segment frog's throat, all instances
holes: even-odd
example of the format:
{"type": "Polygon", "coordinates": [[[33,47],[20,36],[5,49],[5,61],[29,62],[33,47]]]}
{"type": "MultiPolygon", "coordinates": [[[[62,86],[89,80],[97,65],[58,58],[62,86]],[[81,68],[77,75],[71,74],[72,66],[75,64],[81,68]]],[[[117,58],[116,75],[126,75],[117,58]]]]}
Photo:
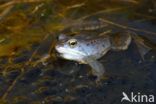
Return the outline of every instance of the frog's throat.
{"type": "Polygon", "coordinates": [[[75,55],[79,55],[86,56],[87,54],[83,52],[70,49],[60,47],[59,50],[59,52],[64,54],[65,53],[75,55]]]}

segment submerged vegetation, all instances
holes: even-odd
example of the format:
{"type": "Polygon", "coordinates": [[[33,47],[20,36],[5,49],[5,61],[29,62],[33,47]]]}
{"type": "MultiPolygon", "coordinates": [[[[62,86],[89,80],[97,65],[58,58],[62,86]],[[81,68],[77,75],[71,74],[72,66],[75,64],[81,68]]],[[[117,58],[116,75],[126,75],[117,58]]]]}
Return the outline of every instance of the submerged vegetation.
{"type": "MultiPolygon", "coordinates": [[[[1,0],[0,3],[0,72],[2,79],[7,79],[5,83],[0,88],[0,104],[10,103],[9,100],[10,99],[16,104],[21,100],[25,101],[29,98],[25,96],[19,96],[15,94],[14,98],[8,98],[13,96],[15,92],[10,92],[14,89],[15,91],[17,86],[19,88],[17,82],[30,70],[34,70],[33,68],[40,69],[36,72],[40,73],[41,69],[46,69],[46,71],[50,69],[55,69],[55,64],[57,65],[55,52],[54,47],[59,32],[78,23],[82,23],[83,21],[88,19],[93,20],[98,17],[105,23],[109,25],[116,28],[120,31],[125,30],[130,30],[139,34],[144,34],[154,44],[153,48],[155,49],[156,35],[156,4],[155,0],[1,0]],[[14,72],[13,76],[9,76],[9,72],[10,73],[14,72]],[[46,68],[42,68],[44,67],[39,65],[43,63],[46,68]],[[46,66],[48,63],[52,64],[50,66],[46,66]],[[46,46],[47,50],[42,48],[46,46]],[[45,60],[47,63],[44,63],[45,60]]],[[[57,96],[49,96],[44,99],[45,104],[49,104],[48,101],[49,100],[61,102],[63,100],[64,102],[73,101],[77,98],[71,95],[65,96],[64,98],[57,96]]],[[[38,92],[43,92],[49,88],[46,87],[42,87],[33,93],[39,95],[38,92]]],[[[41,78],[40,82],[47,80],[55,79],[48,76],[41,78]]],[[[80,85],[72,89],[72,91],[79,90],[82,86],[80,85]]],[[[86,86],[83,85],[84,90],[88,88],[89,84],[94,82],[88,82],[86,86]]],[[[40,104],[41,101],[35,100],[32,104],[40,104]]],[[[32,82],[37,85],[40,86],[38,83],[32,82]]],[[[33,85],[28,89],[33,90],[31,88],[33,85]]],[[[127,63],[131,63],[128,60],[127,63]]],[[[129,74],[133,75],[133,72],[129,74]]],[[[33,101],[30,98],[29,101],[33,101]]]]}
{"type": "Polygon", "coordinates": [[[0,4],[1,4],[0,8],[1,12],[0,19],[1,24],[0,25],[0,34],[1,32],[0,41],[1,46],[0,49],[0,56],[10,56],[10,53],[14,54],[18,54],[18,52],[14,52],[14,51],[25,49],[29,49],[33,43],[38,42],[40,42],[45,35],[49,33],[53,34],[61,30],[65,27],[66,27],[76,20],[84,17],[88,15],[88,16],[97,12],[103,12],[103,14],[107,14],[116,12],[117,13],[123,11],[121,12],[125,12],[129,19],[130,18],[138,19],[138,21],[145,21],[150,20],[151,22],[155,20],[155,16],[154,12],[156,8],[155,5],[156,5],[154,1],[152,0],[120,0],[118,1],[114,0],[106,1],[108,0],[101,1],[103,0],[93,1],[83,1],[79,0],[73,1],[71,2],[67,0],[63,1],[47,0],[13,0],[9,1],[1,1],[0,4]],[[145,6],[147,2],[149,7],[145,7],[145,6]],[[144,12],[143,9],[147,9],[144,12]]]}

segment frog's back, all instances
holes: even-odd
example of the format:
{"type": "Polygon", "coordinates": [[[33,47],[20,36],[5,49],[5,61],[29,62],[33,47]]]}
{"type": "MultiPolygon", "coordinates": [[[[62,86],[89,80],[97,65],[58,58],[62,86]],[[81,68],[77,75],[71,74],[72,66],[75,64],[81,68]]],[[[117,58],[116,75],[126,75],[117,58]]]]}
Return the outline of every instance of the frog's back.
{"type": "Polygon", "coordinates": [[[98,37],[96,38],[95,38],[84,40],[84,45],[83,43],[84,51],[89,55],[87,56],[91,56],[97,59],[98,59],[108,52],[111,48],[111,43],[109,37],[98,37]]]}

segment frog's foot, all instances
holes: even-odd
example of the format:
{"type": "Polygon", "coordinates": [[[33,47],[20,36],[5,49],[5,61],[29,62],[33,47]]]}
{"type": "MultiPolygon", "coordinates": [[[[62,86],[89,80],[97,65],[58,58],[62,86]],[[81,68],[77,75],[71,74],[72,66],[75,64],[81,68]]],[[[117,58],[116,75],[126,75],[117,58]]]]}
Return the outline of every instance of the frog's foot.
{"type": "Polygon", "coordinates": [[[144,57],[152,48],[145,44],[144,39],[136,35],[134,36],[133,37],[135,42],[137,46],[139,52],[142,58],[143,61],[144,59],[144,57]]]}
{"type": "Polygon", "coordinates": [[[98,86],[102,86],[103,82],[102,84],[102,81],[110,79],[109,78],[109,77],[105,75],[104,75],[100,77],[97,77],[96,82],[97,87],[98,86]]]}
{"type": "Polygon", "coordinates": [[[136,43],[138,48],[138,50],[141,56],[142,60],[144,60],[144,56],[152,49],[143,43],[139,44],[141,43],[136,43]]]}

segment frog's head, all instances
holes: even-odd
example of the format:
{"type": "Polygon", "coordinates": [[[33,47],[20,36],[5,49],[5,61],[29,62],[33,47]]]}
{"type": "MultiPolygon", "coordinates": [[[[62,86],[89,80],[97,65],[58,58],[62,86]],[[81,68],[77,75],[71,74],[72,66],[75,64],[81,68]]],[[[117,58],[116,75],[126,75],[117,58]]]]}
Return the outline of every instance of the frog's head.
{"type": "Polygon", "coordinates": [[[81,40],[75,37],[70,37],[63,34],[61,34],[58,38],[58,42],[55,47],[56,51],[60,54],[60,56],[66,59],[79,61],[83,61],[81,60],[87,55],[84,50],[84,42],[81,40]]]}

